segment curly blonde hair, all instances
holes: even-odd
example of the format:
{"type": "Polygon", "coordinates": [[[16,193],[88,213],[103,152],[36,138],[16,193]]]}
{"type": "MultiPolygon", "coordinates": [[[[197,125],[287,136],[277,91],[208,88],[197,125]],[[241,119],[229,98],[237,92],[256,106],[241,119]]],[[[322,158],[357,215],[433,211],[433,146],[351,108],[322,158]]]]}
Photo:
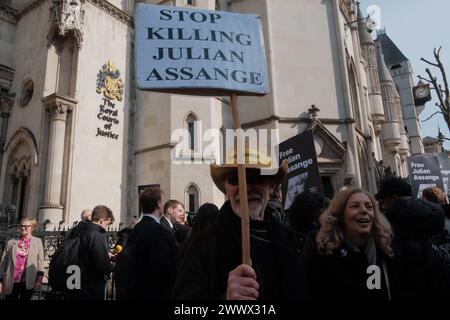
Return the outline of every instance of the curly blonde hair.
{"type": "Polygon", "coordinates": [[[321,255],[332,255],[335,251],[341,247],[344,237],[344,215],[346,206],[349,199],[353,194],[362,193],[368,196],[374,209],[374,217],[372,231],[378,248],[385,254],[390,257],[394,255],[391,247],[393,236],[391,226],[386,218],[379,210],[376,202],[373,196],[364,190],[357,188],[353,188],[351,189],[343,190],[334,196],[327,210],[323,212],[319,219],[321,227],[317,234],[316,239],[318,250],[321,255]]]}

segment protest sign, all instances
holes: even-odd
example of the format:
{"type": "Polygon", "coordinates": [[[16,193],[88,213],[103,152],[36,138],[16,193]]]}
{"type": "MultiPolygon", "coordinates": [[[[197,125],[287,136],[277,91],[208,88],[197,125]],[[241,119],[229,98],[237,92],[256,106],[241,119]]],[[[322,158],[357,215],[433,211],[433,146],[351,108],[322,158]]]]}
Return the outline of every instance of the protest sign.
{"type": "Polygon", "coordinates": [[[296,195],[304,191],[316,192],[322,194],[322,187],[321,180],[318,168],[317,159],[312,131],[309,130],[302,133],[280,143],[279,148],[279,158],[280,162],[287,158],[289,164],[287,177],[282,184],[283,204],[283,208],[286,210],[291,206],[296,195]]]}

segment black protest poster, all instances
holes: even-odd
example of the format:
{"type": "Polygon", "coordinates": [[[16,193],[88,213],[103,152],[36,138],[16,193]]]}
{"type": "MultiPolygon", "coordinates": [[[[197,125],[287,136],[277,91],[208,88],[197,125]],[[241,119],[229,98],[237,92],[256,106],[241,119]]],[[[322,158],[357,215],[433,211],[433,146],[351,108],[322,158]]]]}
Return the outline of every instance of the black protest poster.
{"type": "Polygon", "coordinates": [[[145,190],[147,188],[151,187],[155,187],[160,188],[160,184],[149,184],[145,185],[138,185],[138,195],[139,197],[143,190],[145,190]]]}
{"type": "Polygon", "coordinates": [[[280,163],[285,159],[287,159],[289,164],[287,176],[282,183],[281,188],[283,196],[283,201],[282,205],[285,210],[291,206],[296,195],[304,191],[316,192],[323,195],[321,180],[318,168],[317,158],[314,143],[312,131],[309,130],[302,133],[280,143],[279,146],[279,159],[280,163]]]}
{"type": "Polygon", "coordinates": [[[440,166],[442,180],[443,180],[445,194],[449,196],[450,186],[450,159],[449,159],[447,154],[443,153],[439,153],[441,154],[437,154],[440,166]]]}
{"type": "Polygon", "coordinates": [[[434,155],[417,155],[408,158],[407,160],[408,164],[410,181],[413,191],[415,197],[420,198],[424,189],[432,187],[437,187],[444,190],[444,186],[443,181],[441,175],[440,163],[438,157],[434,155]]]}

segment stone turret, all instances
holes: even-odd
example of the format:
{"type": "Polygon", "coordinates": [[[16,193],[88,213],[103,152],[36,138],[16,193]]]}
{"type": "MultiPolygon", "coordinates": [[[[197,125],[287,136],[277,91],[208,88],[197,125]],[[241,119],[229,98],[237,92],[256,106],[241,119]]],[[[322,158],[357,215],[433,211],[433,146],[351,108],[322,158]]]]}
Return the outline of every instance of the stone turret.
{"type": "Polygon", "coordinates": [[[358,12],[357,19],[359,20],[358,29],[359,36],[364,58],[366,62],[365,69],[368,80],[368,92],[372,119],[376,135],[379,134],[381,130],[381,124],[385,118],[379,78],[377,64],[377,58],[376,47],[372,38],[364,22],[362,13],[360,8],[358,6],[358,12]]]}
{"type": "Polygon", "coordinates": [[[386,33],[386,30],[380,30],[377,35],[376,44],[381,46],[384,56],[385,63],[391,75],[400,96],[401,101],[402,118],[408,134],[410,147],[412,154],[420,154],[424,152],[420,131],[420,128],[418,116],[418,111],[415,105],[413,94],[414,83],[413,78],[413,71],[409,60],[408,59],[386,33]]]}
{"type": "Polygon", "coordinates": [[[382,125],[383,141],[384,146],[392,153],[398,152],[399,145],[401,144],[400,125],[399,116],[400,110],[400,106],[397,99],[398,94],[394,82],[386,65],[381,47],[378,47],[377,61],[380,80],[381,91],[384,110],[385,120],[382,125]]]}

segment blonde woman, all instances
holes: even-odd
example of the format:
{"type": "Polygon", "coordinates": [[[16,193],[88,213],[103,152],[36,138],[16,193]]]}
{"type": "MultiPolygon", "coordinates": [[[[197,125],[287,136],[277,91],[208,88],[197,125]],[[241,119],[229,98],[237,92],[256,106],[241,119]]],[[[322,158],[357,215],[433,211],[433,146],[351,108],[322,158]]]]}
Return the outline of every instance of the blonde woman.
{"type": "Polygon", "coordinates": [[[37,223],[35,219],[25,218],[20,221],[20,238],[9,240],[4,250],[0,264],[0,294],[4,293],[6,296],[6,300],[30,300],[34,289],[38,288],[42,282],[44,267],[44,253],[41,239],[36,237],[32,236],[32,231],[36,229],[37,223]]]}
{"type": "Polygon", "coordinates": [[[392,294],[394,265],[392,260],[393,254],[391,246],[392,238],[391,228],[386,218],[380,212],[373,196],[363,190],[354,188],[339,192],[332,200],[329,207],[320,217],[320,230],[308,238],[303,249],[301,256],[302,273],[306,282],[307,290],[311,299],[390,299],[392,294]]]}

